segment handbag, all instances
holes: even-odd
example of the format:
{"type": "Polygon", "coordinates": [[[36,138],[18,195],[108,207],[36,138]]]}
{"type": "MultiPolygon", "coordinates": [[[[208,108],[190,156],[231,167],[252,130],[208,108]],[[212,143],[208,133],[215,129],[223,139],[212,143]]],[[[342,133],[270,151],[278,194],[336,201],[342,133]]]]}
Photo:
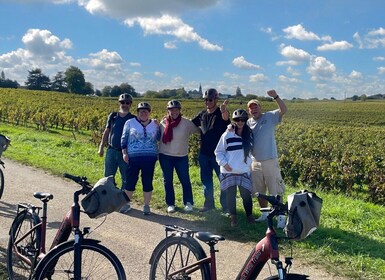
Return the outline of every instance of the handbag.
{"type": "Polygon", "coordinates": [[[91,218],[97,218],[102,217],[120,209],[123,205],[129,202],[129,198],[123,190],[118,189],[115,185],[113,176],[109,176],[100,179],[95,185],[89,193],[82,199],[81,204],[83,208],[85,213],[91,218]]]}
{"type": "Polygon", "coordinates": [[[302,190],[292,194],[288,196],[287,202],[288,206],[288,217],[284,231],[286,235],[289,239],[301,240],[307,237],[316,230],[319,225],[322,205],[322,199],[313,192],[309,192],[306,190],[302,190]]]}

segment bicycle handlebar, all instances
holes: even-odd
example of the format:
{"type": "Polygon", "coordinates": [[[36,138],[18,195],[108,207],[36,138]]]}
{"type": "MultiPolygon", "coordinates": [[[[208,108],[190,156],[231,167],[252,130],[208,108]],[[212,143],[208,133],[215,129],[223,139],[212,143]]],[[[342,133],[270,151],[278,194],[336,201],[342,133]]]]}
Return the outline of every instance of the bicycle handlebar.
{"type": "Polygon", "coordinates": [[[64,177],[72,180],[77,183],[83,187],[87,187],[91,189],[92,187],[92,185],[87,181],[87,177],[83,176],[83,177],[73,175],[66,173],[64,173],[63,176],[64,177]]]}

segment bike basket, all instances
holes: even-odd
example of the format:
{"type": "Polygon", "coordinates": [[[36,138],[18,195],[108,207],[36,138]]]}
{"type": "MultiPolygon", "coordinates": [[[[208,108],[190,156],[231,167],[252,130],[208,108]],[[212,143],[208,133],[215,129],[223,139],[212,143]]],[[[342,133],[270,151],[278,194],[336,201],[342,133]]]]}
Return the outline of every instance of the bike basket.
{"type": "Polygon", "coordinates": [[[10,139],[7,137],[1,134],[0,135],[0,158],[2,154],[5,150],[6,150],[10,143],[10,139]]]}
{"type": "Polygon", "coordinates": [[[125,193],[125,192],[115,187],[114,180],[113,176],[109,176],[101,179],[97,182],[90,192],[82,199],[81,204],[86,214],[91,218],[97,218],[101,217],[118,210],[125,204],[130,200],[125,193]]]}
{"type": "Polygon", "coordinates": [[[321,211],[322,205],[322,199],[315,194],[315,193],[302,190],[289,195],[287,200],[288,206],[288,216],[286,224],[284,231],[287,237],[291,239],[298,240],[303,240],[316,230],[319,225],[321,211]]]}

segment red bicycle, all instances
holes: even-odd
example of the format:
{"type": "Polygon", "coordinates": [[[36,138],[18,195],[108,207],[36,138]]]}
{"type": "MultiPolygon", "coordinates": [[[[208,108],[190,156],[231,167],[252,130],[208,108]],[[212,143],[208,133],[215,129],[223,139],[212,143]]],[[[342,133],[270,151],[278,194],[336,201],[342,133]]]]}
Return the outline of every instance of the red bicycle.
{"type": "Polygon", "coordinates": [[[84,195],[90,192],[92,188],[86,177],[81,177],[65,174],[65,177],[71,179],[80,185],[80,189],[74,192],[74,198],[72,206],[64,218],[51,245],[50,250],[46,253],[47,203],[53,199],[53,195],[49,193],[39,192],[34,193],[34,197],[38,199],[43,203],[43,207],[37,207],[28,203],[20,203],[18,206],[18,212],[14,220],[10,230],[10,236],[7,251],[7,270],[9,279],[68,279],[81,280],[83,279],[126,280],[125,272],[121,263],[115,254],[107,248],[100,244],[100,241],[86,238],[86,236],[89,232],[89,228],[80,229],[80,213],[79,196],[84,195]],[[74,239],[69,240],[72,232],[74,233],[74,239]],[[42,210],[42,215],[40,219],[40,210],[42,210]]]}
{"type": "MultiPolygon", "coordinates": [[[[150,280],[160,279],[177,280],[190,280],[194,279],[213,280],[217,280],[216,269],[216,252],[215,245],[219,242],[226,239],[222,236],[206,232],[194,231],[173,225],[165,225],[166,238],[161,241],[154,250],[150,260],[150,280]],[[208,245],[210,249],[210,254],[208,257],[196,238],[208,245]]],[[[271,206],[268,216],[268,227],[264,238],[259,241],[248,257],[240,271],[236,279],[239,280],[251,280],[257,278],[265,264],[270,260],[276,266],[277,274],[268,278],[270,280],[303,280],[308,279],[308,275],[294,274],[290,274],[289,271],[292,265],[292,257],[285,257],[285,265],[279,258],[279,239],[273,226],[273,218],[278,215],[287,214],[287,205],[280,202],[279,196],[271,196],[260,194],[258,196],[270,202],[271,206]]]]}

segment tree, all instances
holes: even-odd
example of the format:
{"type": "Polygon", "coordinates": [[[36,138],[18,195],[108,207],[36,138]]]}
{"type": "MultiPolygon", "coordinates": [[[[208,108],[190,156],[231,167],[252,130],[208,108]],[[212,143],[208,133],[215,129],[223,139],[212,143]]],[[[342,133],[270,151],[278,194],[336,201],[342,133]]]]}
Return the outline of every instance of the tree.
{"type": "Polygon", "coordinates": [[[25,84],[29,90],[49,90],[50,88],[50,81],[49,77],[43,74],[41,69],[39,68],[35,68],[28,72],[27,82],[25,82],[25,84]]]}
{"type": "Polygon", "coordinates": [[[70,93],[84,94],[85,86],[85,80],[84,75],[80,69],[74,66],[70,66],[65,72],[65,80],[68,86],[68,89],[70,93]]]}
{"type": "Polygon", "coordinates": [[[90,95],[94,94],[94,89],[92,83],[88,82],[85,83],[84,94],[90,95]]]}
{"type": "Polygon", "coordinates": [[[127,83],[122,83],[120,86],[122,93],[128,93],[134,97],[137,97],[137,94],[135,90],[132,86],[127,83]]]}
{"type": "Polygon", "coordinates": [[[112,97],[116,97],[123,93],[121,88],[119,86],[115,85],[111,90],[110,95],[112,97]]]}
{"type": "Polygon", "coordinates": [[[67,83],[65,79],[65,76],[63,72],[61,71],[54,76],[54,77],[51,84],[51,90],[53,91],[64,92],[68,92],[67,83]]]}
{"type": "Polygon", "coordinates": [[[102,90],[102,96],[105,97],[109,97],[111,92],[112,88],[111,86],[105,86],[102,90]]]}

